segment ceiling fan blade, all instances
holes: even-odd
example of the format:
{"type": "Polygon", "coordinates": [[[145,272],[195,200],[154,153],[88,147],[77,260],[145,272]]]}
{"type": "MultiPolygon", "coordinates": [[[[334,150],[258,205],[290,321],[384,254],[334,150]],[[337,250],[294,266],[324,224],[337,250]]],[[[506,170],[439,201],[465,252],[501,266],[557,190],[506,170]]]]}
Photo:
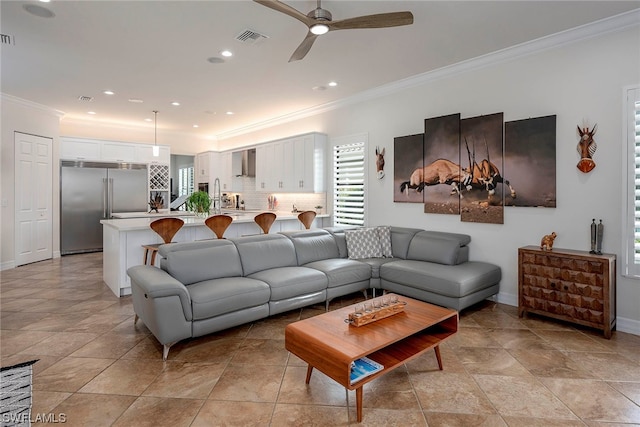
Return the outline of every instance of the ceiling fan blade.
{"type": "Polygon", "coordinates": [[[312,24],[313,20],[292,7],[277,0],[253,0],[255,2],[279,12],[283,13],[296,19],[308,26],[312,24]]]}
{"type": "Polygon", "coordinates": [[[330,30],[357,29],[393,27],[398,26],[409,25],[413,23],[413,14],[410,12],[393,12],[391,13],[387,13],[370,15],[329,22],[327,24],[330,30]]]}
{"type": "Polygon", "coordinates": [[[318,36],[310,32],[308,32],[306,37],[294,52],[288,62],[291,62],[303,59],[311,48],[315,40],[318,36]]]}

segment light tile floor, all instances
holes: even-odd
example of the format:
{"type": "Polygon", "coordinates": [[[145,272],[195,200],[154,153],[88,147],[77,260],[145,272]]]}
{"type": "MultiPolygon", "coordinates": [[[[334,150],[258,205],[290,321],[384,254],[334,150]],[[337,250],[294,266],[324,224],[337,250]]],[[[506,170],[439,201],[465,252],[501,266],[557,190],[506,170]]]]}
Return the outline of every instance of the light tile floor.
{"type": "MultiPolygon", "coordinates": [[[[180,342],[171,349],[168,362],[161,361],[161,347],[141,322],[134,326],[131,297],[116,298],[102,281],[102,254],[72,255],[0,272],[0,360],[3,367],[39,358],[33,369],[33,419],[65,419],[68,426],[338,426],[355,425],[355,396],[315,370],[309,386],[304,383],[306,365],[284,349],[284,325],[323,312],[323,305],[313,306],[201,338],[180,342]]],[[[609,341],[599,332],[533,316],[520,320],[515,307],[486,302],[462,312],[459,334],[441,346],[445,371],[439,371],[432,351],[364,387],[364,426],[603,426],[640,425],[640,336],[616,332],[609,341]]],[[[359,293],[331,302],[332,309],[363,299],[359,293]]]]}

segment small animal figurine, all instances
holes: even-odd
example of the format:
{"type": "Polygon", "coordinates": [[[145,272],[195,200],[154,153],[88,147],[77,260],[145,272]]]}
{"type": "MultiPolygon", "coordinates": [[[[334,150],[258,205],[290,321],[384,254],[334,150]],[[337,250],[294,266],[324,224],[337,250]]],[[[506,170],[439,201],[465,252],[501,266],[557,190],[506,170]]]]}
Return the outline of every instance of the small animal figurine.
{"type": "Polygon", "coordinates": [[[551,232],[553,233],[544,236],[541,240],[541,242],[540,249],[545,250],[551,251],[553,246],[554,241],[557,236],[556,232],[551,232]]]}
{"type": "Polygon", "coordinates": [[[376,157],[376,163],[377,175],[378,179],[382,179],[385,175],[384,170],[385,161],[384,158],[385,152],[385,148],[383,148],[381,152],[377,146],[375,151],[376,157]]]}
{"type": "Polygon", "coordinates": [[[581,157],[580,161],[578,162],[577,167],[582,173],[587,173],[594,169],[596,165],[592,158],[597,148],[597,144],[593,138],[597,129],[597,123],[590,131],[588,127],[581,128],[577,125],[577,129],[580,136],[580,140],[577,146],[577,150],[581,157]]]}

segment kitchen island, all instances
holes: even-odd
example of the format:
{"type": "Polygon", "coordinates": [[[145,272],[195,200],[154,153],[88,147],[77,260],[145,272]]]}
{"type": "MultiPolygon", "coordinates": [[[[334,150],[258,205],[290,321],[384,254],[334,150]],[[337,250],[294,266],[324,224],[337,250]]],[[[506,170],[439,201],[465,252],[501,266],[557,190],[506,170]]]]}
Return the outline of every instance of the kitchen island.
{"type": "MultiPolygon", "coordinates": [[[[184,221],[184,225],[174,237],[173,242],[188,242],[216,238],[215,234],[204,224],[204,218],[198,218],[184,211],[185,216],[176,215],[175,211],[167,215],[153,213],[149,214],[139,213],[123,214],[123,218],[119,219],[100,220],[103,227],[103,279],[117,297],[131,294],[131,287],[130,280],[126,273],[127,269],[133,266],[143,264],[143,244],[162,243],[162,239],[148,226],[152,221],[167,216],[180,216],[184,221]]],[[[225,233],[225,237],[237,237],[247,235],[260,234],[262,231],[254,221],[254,217],[261,211],[247,211],[233,210],[222,212],[232,217],[233,221],[225,233]]],[[[270,233],[304,229],[297,217],[298,213],[286,212],[275,212],[277,216],[276,221],[270,229],[270,233]]],[[[321,214],[316,216],[312,228],[330,227],[330,215],[321,214]]],[[[160,264],[160,256],[156,260],[156,265],[160,264]]]]}

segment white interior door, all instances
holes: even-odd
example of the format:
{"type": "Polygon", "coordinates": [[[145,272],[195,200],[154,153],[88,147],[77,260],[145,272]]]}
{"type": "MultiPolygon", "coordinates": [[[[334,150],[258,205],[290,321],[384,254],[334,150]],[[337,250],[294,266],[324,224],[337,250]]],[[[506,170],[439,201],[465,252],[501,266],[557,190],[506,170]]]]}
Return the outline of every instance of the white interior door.
{"type": "Polygon", "coordinates": [[[15,146],[15,247],[16,254],[15,261],[16,266],[52,258],[52,139],[16,132],[14,136],[15,146]]]}

